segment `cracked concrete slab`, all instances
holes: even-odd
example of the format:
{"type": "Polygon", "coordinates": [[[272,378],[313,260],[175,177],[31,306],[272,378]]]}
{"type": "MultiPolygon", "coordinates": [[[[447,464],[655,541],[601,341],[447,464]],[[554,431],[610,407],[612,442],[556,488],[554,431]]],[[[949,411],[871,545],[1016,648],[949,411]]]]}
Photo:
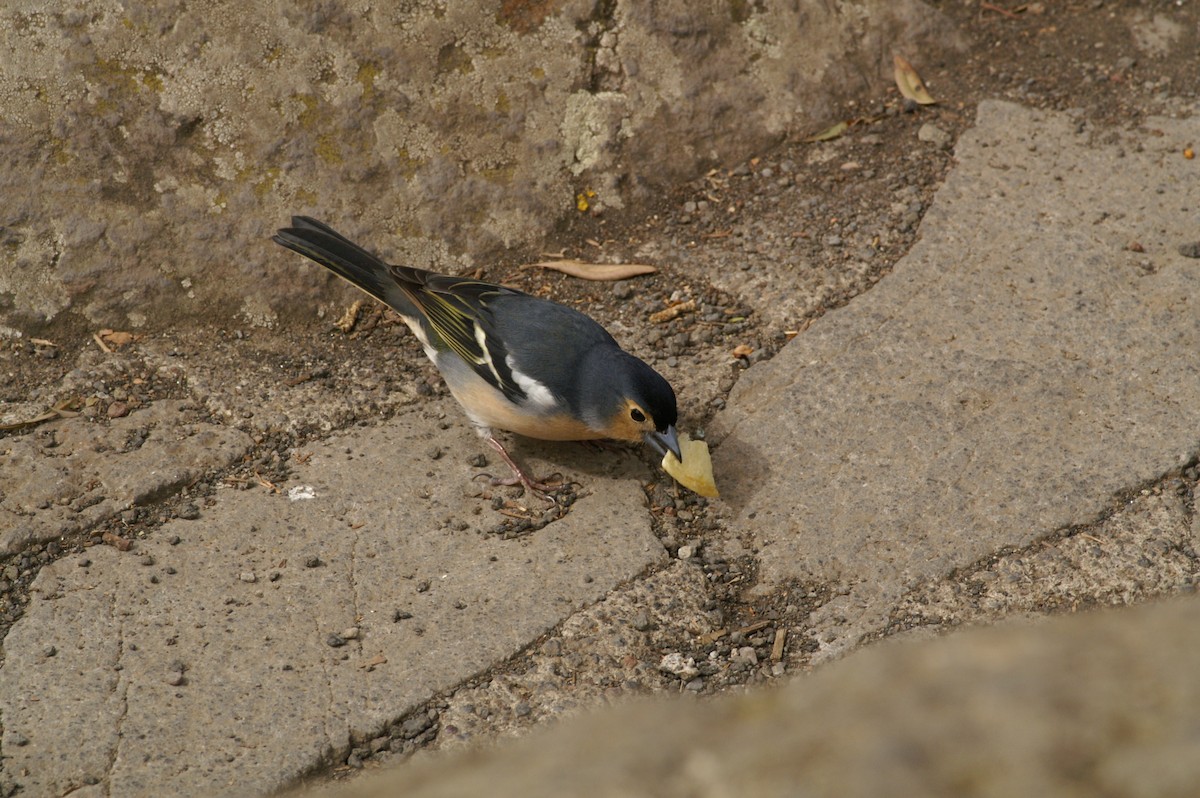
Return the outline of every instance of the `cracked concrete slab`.
{"type": "Polygon", "coordinates": [[[1193,796],[1198,774],[1194,708],[1200,700],[1200,601],[1191,598],[1111,611],[1061,617],[1034,624],[1013,623],[918,644],[887,643],[865,649],[830,667],[777,689],[725,695],[711,701],[645,700],[591,714],[490,749],[426,759],[315,794],[331,798],[491,795],[543,797],[579,794],[583,783],[589,796],[787,796],[1138,795],[1193,796]]]}
{"type": "Polygon", "coordinates": [[[738,510],[736,525],[752,535],[760,550],[764,588],[813,578],[833,585],[839,595],[814,615],[824,658],[843,652],[883,624],[904,590],[980,560],[1005,546],[1023,547],[1064,527],[1096,520],[1117,496],[1184,465],[1200,450],[1200,307],[1200,268],[1178,250],[1200,230],[1200,179],[1182,151],[1200,137],[1198,120],[1151,119],[1139,130],[1095,136],[1085,120],[993,100],[980,104],[977,125],[958,141],[956,166],[922,224],[922,239],[877,288],[816,322],[769,363],[750,370],[737,385],[716,428],[715,464],[725,498],[738,510]]]}
{"type": "MultiPolygon", "coordinates": [[[[504,540],[478,529],[493,513],[482,499],[464,497],[473,469],[465,464],[481,445],[463,423],[437,435],[440,457],[428,457],[433,426],[415,410],[380,427],[356,429],[301,450],[293,478],[277,495],[261,489],[220,491],[198,520],[174,520],[126,553],[104,546],[49,564],[38,575],[27,611],[7,637],[1,705],[6,765],[31,795],[63,794],[93,783],[112,795],[253,794],[271,791],[342,755],[353,739],[365,739],[434,695],[512,655],[576,610],[667,557],[652,531],[629,455],[599,458],[625,479],[594,473],[578,477],[588,490],[565,517],[524,538],[504,540]]],[[[540,468],[535,446],[527,461],[540,468]]]]}
{"type": "Polygon", "coordinates": [[[64,419],[44,425],[33,435],[0,440],[0,453],[7,465],[0,475],[0,551],[16,553],[29,544],[84,532],[134,504],[144,504],[171,494],[207,472],[236,464],[253,446],[250,437],[239,430],[208,423],[199,418],[190,402],[172,400],[158,402],[102,427],[80,419],[64,419]]]}
{"type": "Polygon", "coordinates": [[[892,614],[897,624],[927,630],[967,623],[999,622],[1027,615],[1034,616],[1055,609],[1072,612],[1094,606],[1119,606],[1139,603],[1183,590],[1193,592],[1200,566],[1196,555],[1200,542],[1193,529],[1194,515],[1187,506],[1187,489],[1178,481],[1166,490],[1146,490],[1100,524],[1061,539],[1044,541],[1027,549],[1003,552],[979,565],[957,571],[952,578],[924,584],[906,594],[892,614]],[[1036,598],[1031,588],[1037,585],[1036,598]]]}

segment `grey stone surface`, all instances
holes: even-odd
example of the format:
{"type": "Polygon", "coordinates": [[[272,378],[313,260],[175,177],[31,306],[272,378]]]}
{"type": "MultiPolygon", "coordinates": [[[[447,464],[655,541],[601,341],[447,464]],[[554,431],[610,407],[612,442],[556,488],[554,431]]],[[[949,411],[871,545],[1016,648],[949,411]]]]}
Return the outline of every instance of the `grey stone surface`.
{"type": "Polygon", "coordinates": [[[327,276],[315,267],[299,267],[266,239],[294,211],[317,214],[403,258],[452,271],[503,245],[534,243],[576,208],[576,195],[591,190],[590,208],[617,207],[718,163],[735,161],[822,117],[837,95],[862,91],[887,79],[891,49],[956,38],[939,14],[917,0],[848,0],[794,5],[666,2],[652,4],[429,1],[394,7],[351,2],[302,7],[265,0],[138,5],[20,0],[0,10],[0,116],[6,132],[0,145],[4,265],[0,272],[0,325],[23,330],[69,309],[94,325],[162,328],[184,318],[239,318],[258,325],[329,300],[327,276]]]}
{"type": "Polygon", "coordinates": [[[99,426],[82,419],[64,419],[42,425],[34,435],[0,440],[0,453],[7,465],[0,473],[0,551],[15,553],[26,545],[86,531],[128,507],[164,498],[211,470],[225,468],[237,462],[251,447],[250,437],[241,431],[199,420],[188,401],[156,401],[143,410],[112,421],[109,426],[99,426]]]}
{"type": "Polygon", "coordinates": [[[1194,708],[1200,700],[1200,602],[1194,599],[977,631],[925,644],[895,643],[872,647],[784,687],[700,702],[684,700],[640,702],[565,723],[515,743],[447,758],[432,758],[321,794],[341,798],[376,796],[649,796],[796,796],[1128,795],[1191,796],[1200,777],[1200,759],[1196,755],[1194,708]]]}
{"type": "Polygon", "coordinates": [[[1167,489],[1146,489],[1109,518],[1060,539],[1047,540],[1017,551],[1002,551],[980,563],[958,570],[948,578],[930,581],[909,591],[892,611],[892,621],[903,626],[942,630],[963,623],[991,623],[1014,617],[1108,605],[1127,605],[1192,589],[1200,577],[1200,539],[1193,530],[1194,514],[1189,510],[1186,490],[1181,492],[1167,480],[1167,489]]]}
{"type": "Polygon", "coordinates": [[[923,238],[880,285],[844,309],[821,319],[768,363],[750,370],[738,384],[717,427],[714,461],[724,496],[738,512],[736,524],[757,541],[765,587],[804,579],[832,583],[838,596],[815,616],[825,657],[843,652],[883,624],[904,590],[972,564],[1005,547],[1022,547],[1065,527],[1096,520],[1121,492],[1140,486],[1186,463],[1200,449],[1200,317],[1193,298],[1200,295],[1200,270],[1177,252],[1178,243],[1196,238],[1200,185],[1179,163],[1184,146],[1200,138],[1197,120],[1153,119],[1156,137],[1135,131],[1098,142],[1086,124],[1068,114],[1030,110],[1006,102],[983,102],[976,126],[959,140],[958,162],[923,222],[923,238]]]}
{"type": "Polygon", "coordinates": [[[31,589],[31,604],[5,640],[4,689],[0,691],[5,763],[30,795],[58,795],[96,781],[111,795],[254,794],[269,791],[345,754],[351,740],[368,739],[415,706],[509,656],[582,606],[666,557],[644,514],[628,512],[644,500],[635,480],[583,475],[580,482],[604,484],[578,501],[568,516],[523,539],[503,540],[475,528],[493,515],[483,499],[464,499],[473,470],[465,463],[481,444],[464,425],[439,439],[445,454],[436,460],[412,456],[429,448],[427,425],[399,420],[386,426],[339,435],[303,450],[294,478],[276,495],[260,489],[222,491],[198,521],[175,521],[125,553],[104,546],[90,549],[88,568],[67,557],[43,568],[31,589]],[[330,646],[336,633],[346,644],[330,646]]]}
{"type": "MultiPolygon", "coordinates": [[[[1161,476],[1195,451],[1196,262],[1179,257],[1176,236],[1196,240],[1195,193],[1177,149],[1195,138],[1195,124],[1151,119],[1152,131],[1096,131],[1078,118],[984,103],[979,128],[958,147],[962,164],[923,226],[924,243],[877,287],[818,322],[772,363],[755,362],[733,400],[715,457],[727,499],[699,509],[655,484],[650,509],[638,484],[650,467],[633,456],[521,441],[513,451],[537,473],[562,469],[588,493],[565,519],[514,542],[477,533],[501,518],[478,494],[469,460],[484,451],[453,403],[420,383],[433,375],[413,343],[377,329],[368,362],[362,347],[192,327],[144,338],[121,352],[82,356],[61,383],[35,388],[26,418],[70,395],[105,400],[114,383],[149,374],[187,403],[156,400],[125,418],[51,425],[0,442],[1,509],[53,536],[103,521],[127,499],[172,501],[199,471],[182,472],[200,455],[223,473],[197,519],[148,529],[125,554],[100,545],[59,557],[37,546],[1,564],[5,618],[24,614],[4,640],[0,673],[0,794],[19,782],[27,795],[262,793],[345,761],[379,757],[503,736],[635,690],[735,690],[827,661],[865,641],[911,628],[913,638],[959,625],[1195,589],[1198,566],[1194,462],[1177,486],[1161,476]],[[356,423],[362,426],[301,450],[281,496],[246,478],[253,465],[286,455],[290,439],[356,423]],[[764,622],[787,647],[774,657],[764,622]],[[671,655],[686,683],[659,667],[671,655]],[[18,604],[39,568],[28,607],[18,604]]],[[[1117,729],[1133,727],[1153,699],[1111,688],[1102,655],[1171,657],[1189,674],[1192,613],[1143,617],[1149,638],[1089,619],[1062,649],[1041,649],[1022,631],[895,657],[838,681],[842,663],[828,662],[809,699],[750,698],[732,710],[654,709],[616,723],[627,749],[600,720],[560,754],[576,787],[632,761],[624,792],[654,787],[752,793],[790,740],[813,757],[788,759],[817,786],[863,775],[863,794],[906,783],[906,764],[957,788],[976,771],[936,754],[992,731],[1035,767],[979,777],[1014,780],[1029,795],[1065,773],[1044,751],[1117,763],[1079,789],[1083,795],[1127,785],[1140,767],[1156,795],[1195,781],[1179,727],[1165,724],[1116,754],[1100,733],[1071,748],[1075,726],[1105,721],[1096,714],[1035,715],[1057,691],[1056,670],[1094,681],[1117,729]],[[1036,696],[1008,715],[1014,692],[989,704],[988,684],[1036,696]],[[725,739],[720,729],[763,717],[767,725],[725,739]],[[798,739],[772,709],[806,723],[798,739]],[[930,720],[910,747],[912,717],[930,720]]],[[[787,320],[796,310],[773,292],[798,280],[767,257],[714,276],[787,320]]],[[[695,403],[706,399],[698,352],[669,367],[695,403]]],[[[1152,663],[1122,659],[1108,664],[1132,678],[1174,683],[1152,663]]],[[[557,763],[516,758],[524,773],[557,785],[557,763]]],[[[505,784],[485,754],[483,777],[491,794],[505,784]]],[[[436,772],[447,790],[476,777],[436,772]]],[[[918,776],[912,794],[933,792],[918,776]]]]}

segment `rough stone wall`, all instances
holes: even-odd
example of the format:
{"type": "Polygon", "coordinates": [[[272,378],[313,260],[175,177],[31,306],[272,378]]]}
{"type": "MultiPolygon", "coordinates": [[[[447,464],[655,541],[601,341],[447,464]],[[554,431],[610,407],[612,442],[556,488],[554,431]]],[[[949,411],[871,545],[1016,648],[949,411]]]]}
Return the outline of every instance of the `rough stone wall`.
{"type": "Polygon", "coordinates": [[[628,206],[651,191],[762,149],[794,129],[813,129],[836,97],[877,90],[893,51],[946,33],[939,16],[916,0],[684,1],[633,3],[610,0],[442,0],[372,4],[361,0],[121,3],[116,0],[12,0],[0,10],[0,329],[27,333],[64,314],[92,325],[153,328],[190,318],[233,319],[268,325],[289,310],[311,309],[327,277],[286,257],[267,238],[292,212],[317,215],[397,257],[442,269],[458,270],[499,247],[534,243],[590,190],[592,210],[628,206]]]}

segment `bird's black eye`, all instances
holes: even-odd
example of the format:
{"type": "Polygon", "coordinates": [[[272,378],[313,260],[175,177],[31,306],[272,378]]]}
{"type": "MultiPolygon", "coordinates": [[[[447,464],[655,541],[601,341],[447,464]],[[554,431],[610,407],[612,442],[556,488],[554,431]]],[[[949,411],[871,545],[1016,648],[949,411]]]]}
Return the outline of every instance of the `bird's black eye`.
{"type": "Polygon", "coordinates": [[[634,408],[630,412],[630,416],[635,422],[640,423],[644,422],[646,419],[646,417],[640,409],[634,408]]]}

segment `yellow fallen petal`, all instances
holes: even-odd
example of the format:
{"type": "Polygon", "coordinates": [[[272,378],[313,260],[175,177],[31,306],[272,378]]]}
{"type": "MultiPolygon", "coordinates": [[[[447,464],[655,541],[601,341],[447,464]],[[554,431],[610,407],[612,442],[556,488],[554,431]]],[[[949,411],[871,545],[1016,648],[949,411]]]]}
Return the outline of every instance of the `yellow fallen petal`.
{"type": "Polygon", "coordinates": [[[683,463],[668,451],[664,456],[661,464],[664,470],[680,484],[701,496],[716,498],[719,494],[715,484],[711,460],[707,444],[701,440],[690,440],[686,434],[680,434],[679,439],[680,449],[683,456],[683,463]]]}

